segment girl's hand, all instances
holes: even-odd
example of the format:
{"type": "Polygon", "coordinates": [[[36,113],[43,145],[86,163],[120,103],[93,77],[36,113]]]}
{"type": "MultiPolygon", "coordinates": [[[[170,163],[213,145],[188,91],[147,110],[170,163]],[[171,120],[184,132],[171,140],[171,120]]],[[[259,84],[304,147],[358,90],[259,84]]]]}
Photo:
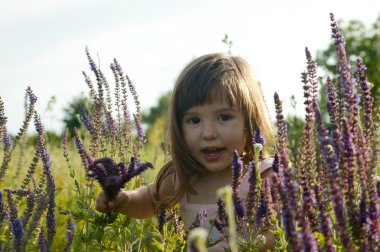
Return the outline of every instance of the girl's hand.
{"type": "Polygon", "coordinates": [[[98,196],[95,205],[95,207],[97,211],[105,213],[112,212],[124,213],[128,207],[129,199],[128,192],[124,190],[121,190],[115,198],[110,201],[107,200],[104,191],[101,192],[98,196]]]}

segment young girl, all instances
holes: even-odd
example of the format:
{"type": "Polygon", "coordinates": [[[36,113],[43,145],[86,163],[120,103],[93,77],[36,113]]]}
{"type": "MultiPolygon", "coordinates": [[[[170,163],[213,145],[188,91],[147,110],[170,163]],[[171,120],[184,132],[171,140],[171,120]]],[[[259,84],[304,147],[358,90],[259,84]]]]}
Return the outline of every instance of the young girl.
{"type": "MultiPolygon", "coordinates": [[[[259,125],[267,142],[263,152],[265,158],[267,153],[267,149],[274,140],[274,133],[260,86],[259,81],[255,79],[249,66],[242,58],[222,53],[203,55],[191,62],[180,74],[174,88],[169,111],[169,143],[172,160],[161,169],[154,183],[131,191],[121,191],[114,200],[108,202],[103,192],[97,198],[96,207],[97,211],[106,212],[115,211],[136,218],[146,218],[157,214],[158,210],[163,206],[167,207],[179,203],[181,217],[187,229],[194,221],[196,216],[202,209],[206,209],[209,219],[214,219],[216,215],[217,203],[216,190],[231,183],[232,171],[231,167],[233,154],[236,149],[245,163],[254,159],[253,132],[259,125]]],[[[269,176],[271,163],[269,159],[263,159],[260,165],[262,178],[269,176]]],[[[249,185],[246,177],[242,182],[240,188],[240,196],[244,201],[249,185]]],[[[222,247],[227,243],[219,243],[212,249],[224,251],[222,247]]]]}

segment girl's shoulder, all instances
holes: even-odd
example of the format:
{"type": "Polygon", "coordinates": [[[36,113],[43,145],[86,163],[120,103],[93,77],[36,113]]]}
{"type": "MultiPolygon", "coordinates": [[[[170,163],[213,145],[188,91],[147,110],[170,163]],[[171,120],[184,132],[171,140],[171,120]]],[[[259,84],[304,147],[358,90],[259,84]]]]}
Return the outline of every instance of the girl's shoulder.
{"type": "Polygon", "coordinates": [[[262,174],[270,169],[272,165],[274,159],[271,157],[267,157],[269,158],[266,158],[260,161],[259,165],[260,169],[260,173],[262,174]]]}

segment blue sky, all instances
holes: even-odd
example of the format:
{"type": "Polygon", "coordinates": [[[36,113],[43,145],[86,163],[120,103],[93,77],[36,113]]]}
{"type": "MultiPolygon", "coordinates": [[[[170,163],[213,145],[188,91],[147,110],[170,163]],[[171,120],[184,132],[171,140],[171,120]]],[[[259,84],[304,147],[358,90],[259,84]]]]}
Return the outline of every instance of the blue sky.
{"type": "Polygon", "coordinates": [[[40,0],[26,1],[15,0],[0,2],[0,32],[1,36],[0,57],[0,95],[5,105],[5,111],[8,118],[8,130],[14,134],[21,126],[24,114],[23,109],[24,91],[29,84],[38,97],[37,110],[42,116],[42,120],[46,128],[61,132],[62,108],[78,94],[89,91],[81,75],[83,70],[90,74],[85,52],[86,44],[110,82],[114,83],[109,65],[115,57],[135,84],[140,98],[143,110],[155,105],[158,98],[173,87],[173,83],[181,70],[191,59],[206,53],[228,50],[227,46],[220,41],[227,33],[233,42],[232,53],[246,58],[252,66],[262,83],[270,112],[274,113],[273,94],[276,90],[285,103],[285,112],[289,113],[289,97],[294,93],[299,104],[300,113],[302,113],[302,86],[299,75],[305,68],[304,47],[308,46],[314,57],[317,50],[325,48],[330,40],[329,13],[333,12],[337,19],[347,20],[358,19],[369,25],[375,21],[380,12],[380,2],[376,0],[363,0],[359,1],[345,0],[275,0],[257,1],[232,0],[150,1],[145,0],[135,1],[126,0],[104,1],[88,0],[74,1],[40,0]],[[46,111],[47,103],[53,95],[57,101],[50,113],[46,111]]]}

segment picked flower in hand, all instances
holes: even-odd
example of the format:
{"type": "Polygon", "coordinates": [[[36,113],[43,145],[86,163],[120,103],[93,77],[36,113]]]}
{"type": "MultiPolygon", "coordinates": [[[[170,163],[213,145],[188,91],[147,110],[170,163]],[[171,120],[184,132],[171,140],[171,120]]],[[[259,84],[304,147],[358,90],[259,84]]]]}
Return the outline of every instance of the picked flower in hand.
{"type": "Polygon", "coordinates": [[[141,174],[148,168],[153,168],[152,164],[148,162],[142,163],[135,157],[131,157],[131,159],[128,167],[125,167],[124,161],[117,164],[110,158],[105,157],[95,160],[89,167],[89,176],[97,180],[100,185],[104,191],[108,200],[112,200],[126,184],[129,181],[134,177],[141,174]]]}

